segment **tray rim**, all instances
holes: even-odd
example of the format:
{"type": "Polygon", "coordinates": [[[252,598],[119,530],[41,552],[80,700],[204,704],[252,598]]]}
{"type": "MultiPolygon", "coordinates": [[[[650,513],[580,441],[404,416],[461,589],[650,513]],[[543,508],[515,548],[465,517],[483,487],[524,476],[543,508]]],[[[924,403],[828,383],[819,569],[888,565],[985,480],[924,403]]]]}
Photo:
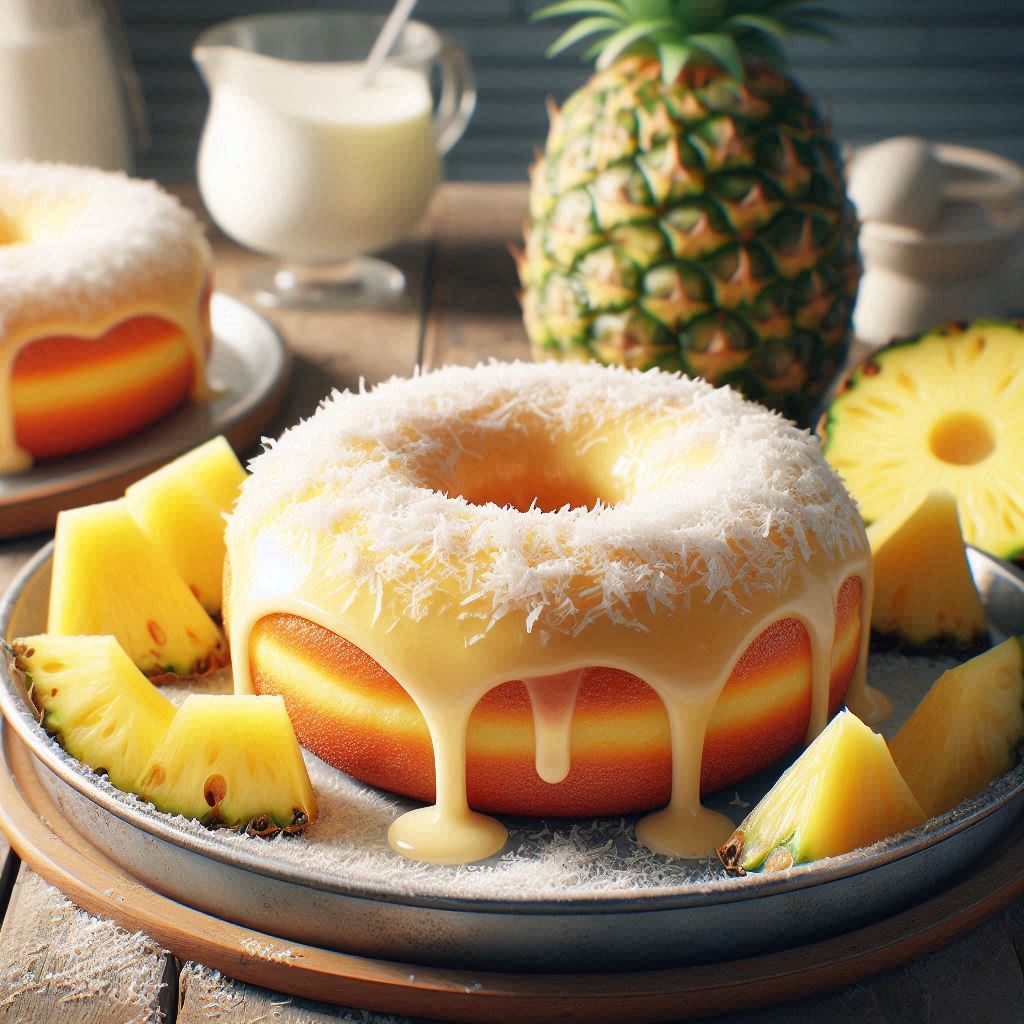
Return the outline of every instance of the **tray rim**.
{"type": "MultiPolygon", "coordinates": [[[[1017,768],[1019,778],[1003,793],[963,815],[957,807],[931,820],[940,822],[925,834],[906,833],[898,844],[877,849],[869,847],[836,857],[797,866],[777,875],[750,874],[741,879],[724,877],[696,888],[642,892],[611,892],[598,896],[569,894],[555,898],[507,899],[445,896],[397,891],[358,881],[339,886],[336,879],[318,879],[303,872],[301,865],[264,859],[254,851],[218,844],[212,838],[213,833],[198,834],[179,829],[170,818],[132,796],[95,785],[93,773],[70,755],[45,733],[25,700],[23,693],[0,651],[0,712],[33,756],[62,781],[106,811],[155,838],[226,865],[286,883],[348,897],[417,908],[512,915],[524,914],[557,915],[644,913],[737,902],[791,892],[867,872],[935,846],[968,829],[1024,795],[1024,765],[1017,768]]],[[[0,600],[0,640],[5,642],[17,601],[25,588],[52,556],[53,544],[50,540],[21,568],[0,600]]],[[[968,553],[1024,591],[1024,573],[1009,563],[971,546],[968,553]]]]}

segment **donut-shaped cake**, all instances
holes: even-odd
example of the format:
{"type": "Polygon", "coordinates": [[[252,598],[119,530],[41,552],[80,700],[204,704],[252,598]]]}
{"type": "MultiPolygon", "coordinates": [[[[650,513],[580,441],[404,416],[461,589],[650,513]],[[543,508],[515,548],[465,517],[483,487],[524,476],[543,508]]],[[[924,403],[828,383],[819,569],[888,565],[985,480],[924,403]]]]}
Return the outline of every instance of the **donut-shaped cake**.
{"type": "Polygon", "coordinates": [[[336,394],[256,459],[228,527],[225,602],[237,690],[283,694],[301,743],[331,764],[376,786],[437,804],[398,819],[390,836],[397,849],[425,860],[466,860],[491,853],[502,836],[479,810],[518,815],[619,814],[669,806],[640,823],[637,835],[655,849],[686,855],[705,852],[732,827],[700,807],[699,794],[756,773],[820,730],[849,694],[863,702],[871,579],[869,549],[857,511],[810,435],[733,392],[683,377],[582,365],[514,364],[448,368],[358,394],[336,394]]]}
{"type": "Polygon", "coordinates": [[[100,446],[129,435],[162,416],[189,397],[200,398],[205,394],[204,369],[209,347],[210,251],[198,220],[174,198],[151,183],[97,170],[64,165],[15,162],[0,164],[0,473],[17,472],[37,459],[58,457],[100,446]]]}

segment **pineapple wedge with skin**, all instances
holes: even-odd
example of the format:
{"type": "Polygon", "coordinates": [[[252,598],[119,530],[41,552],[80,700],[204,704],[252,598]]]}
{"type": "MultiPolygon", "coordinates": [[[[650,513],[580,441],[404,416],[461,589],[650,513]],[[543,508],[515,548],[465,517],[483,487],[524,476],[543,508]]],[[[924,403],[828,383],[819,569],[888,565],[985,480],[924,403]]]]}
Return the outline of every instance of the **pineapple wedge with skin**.
{"type": "Polygon", "coordinates": [[[114,635],[134,663],[148,676],[201,674],[227,664],[227,648],[223,635],[178,574],[168,557],[141,532],[122,499],[112,501],[61,512],[57,519],[47,632],[57,635],[114,635]]]}
{"type": "Polygon", "coordinates": [[[1016,764],[1016,751],[1024,735],[1024,638],[1014,637],[940,676],[890,744],[895,763],[925,811],[931,815],[939,815],[979,792],[1016,764]]]}
{"type": "Polygon", "coordinates": [[[218,436],[127,487],[125,495],[128,510],[147,537],[163,550],[207,612],[215,616],[221,611],[223,571],[226,550],[224,539],[224,515],[233,505],[246,474],[226,439],[218,436]]]}
{"type": "Polygon", "coordinates": [[[69,754],[106,776],[112,784],[123,791],[132,791],[137,777],[174,718],[175,708],[142,674],[112,636],[63,636],[37,635],[14,640],[15,668],[24,675],[27,689],[45,728],[69,754]]]}
{"type": "Polygon", "coordinates": [[[965,541],[1004,559],[1024,556],[1024,456],[1024,374],[1021,370],[1024,347],[1024,321],[978,320],[970,324],[951,324],[916,338],[879,348],[847,377],[818,428],[826,458],[840,474],[869,524],[905,501],[940,488],[955,494],[965,541]]]}
{"type": "Polygon", "coordinates": [[[963,650],[984,647],[988,640],[986,616],[968,565],[955,497],[948,491],[933,491],[876,520],[866,531],[872,552],[875,584],[872,612],[872,628],[878,635],[901,646],[963,650]]]}
{"type": "Polygon", "coordinates": [[[725,869],[740,874],[754,870],[783,870],[793,865],[842,854],[919,825],[926,815],[897,768],[883,738],[846,709],[840,712],[750,813],[717,853],[725,869]]]}
{"type": "Polygon", "coordinates": [[[206,825],[245,829],[251,834],[264,835],[300,831],[317,818],[316,801],[300,749],[281,697],[243,695],[225,696],[192,694],[182,703],[171,725],[137,778],[136,791],[162,811],[199,820],[206,825]]]}

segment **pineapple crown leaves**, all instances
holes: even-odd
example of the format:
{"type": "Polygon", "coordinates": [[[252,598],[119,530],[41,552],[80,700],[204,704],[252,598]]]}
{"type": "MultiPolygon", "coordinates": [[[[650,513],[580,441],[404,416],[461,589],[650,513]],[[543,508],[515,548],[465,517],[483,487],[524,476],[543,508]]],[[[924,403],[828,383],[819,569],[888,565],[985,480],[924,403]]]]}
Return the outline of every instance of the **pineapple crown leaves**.
{"type": "Polygon", "coordinates": [[[843,19],[827,9],[808,5],[812,0],[559,0],[535,12],[534,20],[576,14],[583,17],[564,32],[547,51],[551,57],[586,38],[600,36],[584,54],[584,59],[597,58],[597,69],[604,70],[627,52],[654,54],[660,59],[663,81],[672,83],[687,65],[718,65],[739,82],[744,79],[744,57],[754,57],[775,68],[784,68],[785,60],[779,43],[791,35],[811,35],[835,41],[836,37],[829,27],[843,19]]]}

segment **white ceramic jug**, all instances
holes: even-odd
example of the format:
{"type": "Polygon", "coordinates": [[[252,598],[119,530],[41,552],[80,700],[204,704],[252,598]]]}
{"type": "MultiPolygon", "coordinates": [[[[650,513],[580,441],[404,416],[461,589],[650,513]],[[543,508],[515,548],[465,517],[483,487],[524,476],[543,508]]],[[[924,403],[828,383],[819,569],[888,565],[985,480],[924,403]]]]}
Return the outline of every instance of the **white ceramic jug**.
{"type": "Polygon", "coordinates": [[[131,67],[117,38],[118,27],[111,8],[101,0],[0,0],[0,159],[54,160],[130,171],[133,162],[126,89],[131,67]]]}
{"type": "Polygon", "coordinates": [[[371,83],[365,81],[364,61],[384,19],[364,15],[324,12],[248,16],[213,27],[200,37],[192,53],[212,95],[198,155],[198,180],[203,201],[217,225],[244,246],[280,259],[285,264],[250,284],[257,297],[272,304],[316,304],[329,282],[312,268],[341,267],[354,302],[394,290],[380,261],[355,260],[410,234],[425,211],[440,175],[440,159],[462,134],[476,101],[471,70],[463,52],[421,22],[407,22],[392,52],[371,83]],[[440,94],[435,108],[431,85],[434,68],[439,70],[440,94]]]}

